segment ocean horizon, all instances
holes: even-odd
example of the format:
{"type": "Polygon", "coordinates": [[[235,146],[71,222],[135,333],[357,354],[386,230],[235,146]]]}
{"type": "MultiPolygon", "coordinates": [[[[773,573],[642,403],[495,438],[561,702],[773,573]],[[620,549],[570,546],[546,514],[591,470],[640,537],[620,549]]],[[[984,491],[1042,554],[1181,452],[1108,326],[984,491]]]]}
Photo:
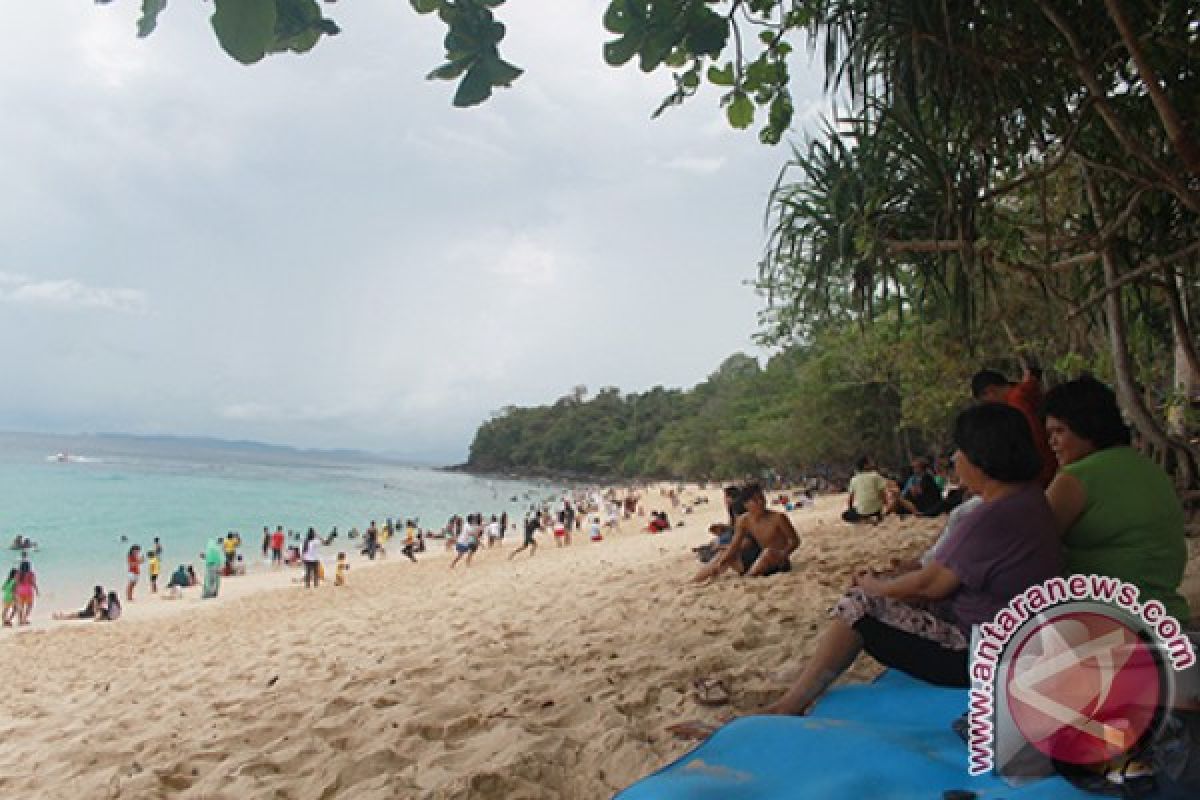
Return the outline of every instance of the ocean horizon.
{"type": "Polygon", "coordinates": [[[66,435],[0,432],[0,540],[14,567],[22,554],[9,548],[18,533],[38,544],[29,554],[41,587],[34,617],[81,605],[96,584],[124,591],[126,554],[133,543],[148,549],[156,535],[163,544],[162,581],[180,564],[200,565],[200,554],[207,540],[231,531],[241,533],[246,561],[254,568],[260,564],[263,526],[303,532],[312,526],[325,536],[336,526],[340,538],[329,550],[354,549],[346,534],[353,528],[364,530],[371,521],[417,519],[422,528],[439,530],[451,515],[475,512],[519,517],[530,504],[554,494],[549,483],[481,477],[418,465],[363,451],[300,449],[286,446],[186,436],[146,436],[115,434],[66,435]]]}

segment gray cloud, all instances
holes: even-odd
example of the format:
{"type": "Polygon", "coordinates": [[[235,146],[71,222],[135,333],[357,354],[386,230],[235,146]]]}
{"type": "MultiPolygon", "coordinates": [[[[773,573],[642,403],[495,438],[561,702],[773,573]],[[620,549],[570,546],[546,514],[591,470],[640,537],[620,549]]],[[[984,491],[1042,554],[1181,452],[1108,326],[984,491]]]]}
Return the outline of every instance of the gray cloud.
{"type": "MultiPolygon", "coordinates": [[[[345,31],[303,57],[277,56],[248,69],[227,59],[211,37],[205,4],[171,4],[148,40],[133,36],[138,4],[5,4],[0,10],[0,181],[0,264],[15,274],[1,282],[0,338],[22,344],[0,355],[9,390],[0,401],[0,428],[197,433],[318,446],[353,446],[458,461],[479,421],[503,405],[549,402],[577,384],[634,389],[699,382],[732,350],[750,350],[759,300],[746,286],[761,252],[766,195],[787,152],[758,145],[754,133],[728,130],[712,91],[652,122],[648,115],[671,87],[669,76],[609,69],[600,58],[602,0],[579,3],[509,4],[500,12],[510,31],[506,53],[528,71],[512,90],[499,92],[483,109],[451,109],[452,85],[422,80],[441,57],[439,26],[399,4],[357,3],[330,7],[345,31]]],[[[820,101],[818,80],[796,100],[807,116],[820,101]]]]}

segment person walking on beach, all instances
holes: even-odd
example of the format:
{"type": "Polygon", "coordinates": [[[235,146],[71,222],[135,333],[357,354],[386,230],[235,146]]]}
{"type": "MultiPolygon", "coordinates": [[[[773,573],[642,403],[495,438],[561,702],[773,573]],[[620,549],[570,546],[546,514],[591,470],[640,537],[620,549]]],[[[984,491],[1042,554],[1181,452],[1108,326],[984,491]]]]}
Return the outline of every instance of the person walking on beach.
{"type": "Polygon", "coordinates": [[[144,560],[141,554],[141,550],[140,545],[135,544],[130,547],[127,557],[128,573],[127,589],[126,594],[127,602],[131,602],[134,600],[133,593],[140,576],[140,567],[144,560]]]}
{"type": "Polygon", "coordinates": [[[270,557],[271,541],[271,535],[268,526],[264,526],[263,530],[262,549],[262,555],[264,563],[268,562],[270,557]]]}
{"type": "Polygon", "coordinates": [[[535,536],[541,526],[540,517],[537,512],[532,512],[525,520],[524,540],[522,545],[510,554],[509,559],[510,561],[519,553],[528,548],[531,548],[530,555],[531,557],[535,554],[537,547],[535,536]]]}
{"type": "Polygon", "coordinates": [[[479,547],[479,540],[481,528],[477,521],[481,519],[481,515],[469,515],[466,524],[457,538],[455,545],[456,555],[450,566],[452,570],[465,554],[466,558],[466,565],[468,569],[474,554],[479,547]]]}
{"type": "Polygon", "coordinates": [[[317,535],[315,529],[310,527],[307,533],[302,551],[302,559],[305,571],[304,582],[306,588],[319,588],[320,576],[320,550],[321,540],[317,535]]]}
{"type": "Polygon", "coordinates": [[[214,598],[218,595],[220,579],[220,572],[224,559],[219,537],[209,540],[205,553],[205,575],[202,594],[202,598],[214,598]]]}

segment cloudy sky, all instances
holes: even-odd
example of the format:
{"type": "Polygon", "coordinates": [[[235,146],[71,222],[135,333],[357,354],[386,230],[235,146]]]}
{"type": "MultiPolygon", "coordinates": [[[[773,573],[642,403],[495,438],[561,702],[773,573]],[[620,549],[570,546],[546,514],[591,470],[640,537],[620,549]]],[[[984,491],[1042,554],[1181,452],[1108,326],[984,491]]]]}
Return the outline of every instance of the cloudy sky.
{"type": "MultiPolygon", "coordinates": [[[[692,386],[738,349],[750,352],[760,300],[747,286],[762,248],[766,195],[788,153],[725,126],[712,91],[653,122],[648,116],[669,89],[669,76],[607,68],[601,58],[603,0],[512,2],[499,15],[510,26],[505,55],[528,72],[480,109],[451,108],[452,85],[423,79],[440,62],[442,27],[398,0],[362,0],[325,6],[344,30],[305,56],[279,55],[247,68],[224,56],[207,25],[211,4],[172,2],[149,40],[134,37],[140,2],[120,0],[107,7],[81,2],[18,2],[0,6],[0,297],[0,429],[57,432],[111,431],[209,435],[317,447],[357,447],[437,461],[462,460],[478,422],[503,405],[548,403],[576,386],[692,386]]],[[[798,83],[797,140],[824,107],[815,73],[798,83]]]]}

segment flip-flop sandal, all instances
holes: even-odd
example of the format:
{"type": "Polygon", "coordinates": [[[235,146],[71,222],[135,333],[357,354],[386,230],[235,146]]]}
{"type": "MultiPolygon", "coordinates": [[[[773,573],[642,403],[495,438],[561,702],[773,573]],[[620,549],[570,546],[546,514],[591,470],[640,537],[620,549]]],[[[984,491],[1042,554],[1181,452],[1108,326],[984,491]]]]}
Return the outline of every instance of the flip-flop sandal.
{"type": "Polygon", "coordinates": [[[717,727],[713,725],[696,720],[691,720],[667,726],[665,730],[674,735],[677,739],[697,741],[707,739],[716,731],[717,727]]]}
{"type": "Polygon", "coordinates": [[[731,701],[731,695],[723,679],[698,679],[692,683],[693,689],[692,699],[698,704],[711,707],[726,705],[731,701]]]}

